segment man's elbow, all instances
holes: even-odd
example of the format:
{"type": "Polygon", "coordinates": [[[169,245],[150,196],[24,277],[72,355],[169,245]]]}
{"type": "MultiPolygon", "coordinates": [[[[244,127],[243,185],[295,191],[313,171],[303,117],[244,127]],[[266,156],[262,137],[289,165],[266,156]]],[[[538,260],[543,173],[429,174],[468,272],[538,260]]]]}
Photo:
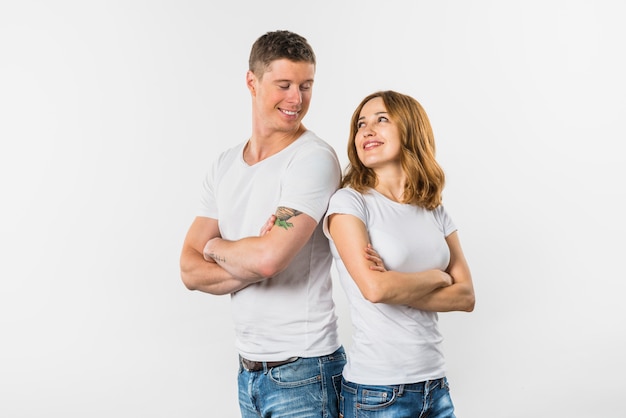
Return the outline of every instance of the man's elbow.
{"type": "Polygon", "coordinates": [[[181,269],[180,275],[183,283],[185,287],[189,290],[194,291],[192,290],[197,290],[197,287],[195,283],[191,278],[190,275],[183,270],[181,269]]]}
{"type": "Polygon", "coordinates": [[[464,298],[463,305],[463,306],[461,310],[467,312],[471,312],[474,310],[475,306],[475,296],[473,292],[471,292],[464,298]]]}
{"type": "Polygon", "coordinates": [[[192,265],[187,256],[186,258],[184,252],[181,257],[179,266],[180,270],[180,277],[185,287],[189,290],[197,290],[198,288],[196,280],[194,280],[194,277],[192,265]]]}
{"type": "Polygon", "coordinates": [[[287,268],[289,264],[289,261],[280,258],[272,251],[265,251],[259,255],[258,263],[255,270],[255,275],[261,278],[270,278],[275,276],[287,268]]]}
{"type": "Polygon", "coordinates": [[[269,263],[265,264],[260,264],[257,270],[252,274],[250,278],[261,279],[265,279],[274,277],[285,269],[285,267],[281,267],[274,263],[269,263]]]}
{"type": "Polygon", "coordinates": [[[194,279],[193,272],[193,260],[196,255],[193,251],[186,247],[184,247],[180,257],[179,262],[180,277],[183,283],[188,290],[197,290],[197,285],[194,279]]]}

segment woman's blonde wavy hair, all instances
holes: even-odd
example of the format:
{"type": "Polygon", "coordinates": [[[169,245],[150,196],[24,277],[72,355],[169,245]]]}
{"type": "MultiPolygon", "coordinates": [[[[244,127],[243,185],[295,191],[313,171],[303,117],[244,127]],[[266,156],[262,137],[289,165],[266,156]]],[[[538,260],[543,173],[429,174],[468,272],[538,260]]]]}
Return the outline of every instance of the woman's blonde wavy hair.
{"type": "Polygon", "coordinates": [[[358,129],[357,124],[363,106],[371,100],[378,97],[382,98],[390,119],[398,126],[402,144],[401,163],[407,179],[403,196],[403,203],[416,205],[429,210],[434,209],[441,204],[442,199],[441,195],[445,184],[445,174],[435,158],[435,145],[433,131],[427,115],[418,101],[411,97],[394,91],[378,91],[364,98],[353,113],[350,128],[350,133],[347,150],[349,161],[342,180],[341,187],[349,186],[362,193],[376,186],[378,180],[373,170],[364,166],[358,157],[355,143],[355,139],[358,129]]]}

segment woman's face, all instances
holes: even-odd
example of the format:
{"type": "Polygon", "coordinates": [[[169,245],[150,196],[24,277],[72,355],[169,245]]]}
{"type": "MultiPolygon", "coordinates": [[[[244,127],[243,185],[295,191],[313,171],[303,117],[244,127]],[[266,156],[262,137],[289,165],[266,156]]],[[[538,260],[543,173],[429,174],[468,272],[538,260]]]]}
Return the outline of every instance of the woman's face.
{"type": "Polygon", "coordinates": [[[367,167],[373,169],[379,168],[390,164],[395,165],[400,163],[402,145],[398,125],[390,119],[383,101],[382,97],[376,97],[367,102],[363,107],[359,115],[355,140],[356,151],[360,161],[367,167]]]}

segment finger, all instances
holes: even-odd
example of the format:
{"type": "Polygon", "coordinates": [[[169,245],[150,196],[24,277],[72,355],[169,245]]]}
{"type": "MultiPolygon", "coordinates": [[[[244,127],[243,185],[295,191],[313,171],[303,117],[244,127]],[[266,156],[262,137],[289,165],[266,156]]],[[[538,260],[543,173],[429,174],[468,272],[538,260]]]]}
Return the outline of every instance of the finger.
{"type": "Polygon", "coordinates": [[[270,215],[270,216],[266,222],[262,227],[259,232],[259,236],[262,236],[271,230],[274,225],[276,219],[276,215],[270,215]]]}
{"type": "Polygon", "coordinates": [[[365,256],[367,259],[373,261],[377,263],[382,263],[382,258],[381,258],[377,255],[369,255],[369,254],[365,256]]]}

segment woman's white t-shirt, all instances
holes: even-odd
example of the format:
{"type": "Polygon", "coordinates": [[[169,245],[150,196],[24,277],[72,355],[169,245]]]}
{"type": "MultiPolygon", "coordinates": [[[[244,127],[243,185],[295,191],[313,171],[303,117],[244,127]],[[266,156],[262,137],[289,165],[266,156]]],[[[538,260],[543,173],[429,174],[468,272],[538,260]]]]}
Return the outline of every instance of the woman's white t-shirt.
{"type": "Polygon", "coordinates": [[[449,264],[450,254],[445,238],[457,229],[442,205],[431,211],[412,205],[396,203],[373,189],[362,195],[349,187],[337,191],[331,199],[323,224],[325,233],[330,239],[331,252],[334,258],[340,281],[349,301],[354,332],[352,344],[348,352],[348,361],[343,373],[346,380],[359,384],[388,385],[413,383],[445,377],[445,363],[441,345],[442,337],[438,329],[438,316],[436,312],[428,312],[405,306],[370,302],[365,299],[344,265],[328,232],[327,222],[328,216],[339,213],[353,215],[363,221],[368,231],[371,244],[381,257],[387,270],[413,272],[435,269],[445,270],[449,264]]]}

